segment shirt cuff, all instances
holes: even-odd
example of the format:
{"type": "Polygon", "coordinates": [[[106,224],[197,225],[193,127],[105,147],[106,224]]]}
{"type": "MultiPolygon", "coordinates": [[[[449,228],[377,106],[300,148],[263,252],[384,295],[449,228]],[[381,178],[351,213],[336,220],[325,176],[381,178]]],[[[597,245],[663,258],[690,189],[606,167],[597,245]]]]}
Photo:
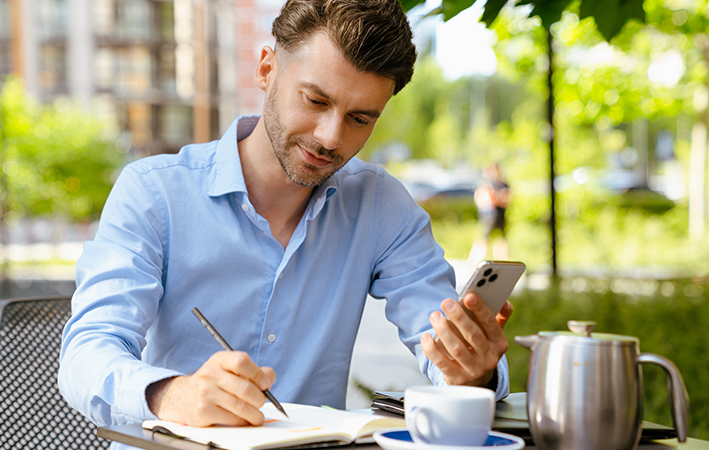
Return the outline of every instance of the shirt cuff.
{"type": "Polygon", "coordinates": [[[505,355],[504,354],[498,363],[496,370],[497,378],[497,384],[495,389],[496,397],[496,402],[505,398],[510,395],[509,378],[509,372],[508,363],[505,355]]]}
{"type": "Polygon", "coordinates": [[[178,376],[184,374],[171,370],[153,367],[147,370],[141,371],[134,373],[130,385],[136,390],[129,395],[125,395],[117,396],[117,410],[124,412],[126,416],[131,417],[139,421],[148,420],[157,420],[158,418],[150,409],[147,402],[146,393],[147,387],[153,383],[168,378],[178,376]],[[125,404],[121,404],[120,399],[125,399],[125,404]]]}
{"type": "MultiPolygon", "coordinates": [[[[494,391],[496,401],[502,400],[508,396],[510,392],[509,387],[509,374],[508,363],[505,355],[504,354],[496,366],[495,373],[496,381],[491,381],[490,387],[492,387],[492,383],[496,384],[494,391]]],[[[440,386],[448,385],[447,384],[444,379],[444,375],[442,373],[434,364],[429,361],[429,365],[427,375],[432,384],[440,386]]]]}

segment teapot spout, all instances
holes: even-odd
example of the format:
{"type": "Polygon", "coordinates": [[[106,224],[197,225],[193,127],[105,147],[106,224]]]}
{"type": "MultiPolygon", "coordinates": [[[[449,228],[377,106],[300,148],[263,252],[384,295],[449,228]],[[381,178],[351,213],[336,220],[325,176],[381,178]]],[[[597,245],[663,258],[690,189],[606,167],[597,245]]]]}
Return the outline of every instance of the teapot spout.
{"type": "Polygon", "coordinates": [[[529,335],[527,336],[515,336],[514,339],[515,343],[523,347],[531,350],[532,346],[539,340],[539,335],[529,335]]]}

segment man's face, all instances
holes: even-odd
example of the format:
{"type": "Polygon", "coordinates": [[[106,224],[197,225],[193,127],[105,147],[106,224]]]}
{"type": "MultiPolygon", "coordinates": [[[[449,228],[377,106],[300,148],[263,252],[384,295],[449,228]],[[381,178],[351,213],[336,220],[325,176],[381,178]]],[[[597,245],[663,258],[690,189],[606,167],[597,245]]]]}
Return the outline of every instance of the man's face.
{"type": "Polygon", "coordinates": [[[266,88],[266,97],[263,116],[265,128],[277,158],[290,180],[301,186],[312,187],[320,185],[337,171],[361,149],[370,135],[377,120],[393,92],[394,84],[392,80],[369,73],[360,72],[340,54],[324,33],[317,33],[290,55],[279,49],[277,72],[275,77],[266,88]]]}

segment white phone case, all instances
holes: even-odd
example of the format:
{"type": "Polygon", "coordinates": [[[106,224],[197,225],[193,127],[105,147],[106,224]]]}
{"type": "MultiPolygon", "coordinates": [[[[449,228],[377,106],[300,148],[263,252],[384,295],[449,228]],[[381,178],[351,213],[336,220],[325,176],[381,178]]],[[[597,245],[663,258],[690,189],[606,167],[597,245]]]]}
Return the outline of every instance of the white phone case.
{"type": "Polygon", "coordinates": [[[499,312],[502,308],[512,292],[516,284],[525,270],[525,266],[522,262],[504,261],[494,261],[484,260],[479,263],[471,277],[461,291],[458,301],[461,302],[466,293],[472,292],[479,296],[486,305],[495,313],[499,312]]]}

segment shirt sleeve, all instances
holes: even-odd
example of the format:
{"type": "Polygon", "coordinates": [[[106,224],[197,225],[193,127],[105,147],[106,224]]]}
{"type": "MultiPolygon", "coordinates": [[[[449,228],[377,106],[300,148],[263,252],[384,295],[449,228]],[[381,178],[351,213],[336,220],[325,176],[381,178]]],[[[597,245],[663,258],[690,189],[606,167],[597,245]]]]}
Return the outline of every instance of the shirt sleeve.
{"type": "MultiPolygon", "coordinates": [[[[425,355],[421,347],[420,338],[423,333],[436,334],[429,323],[429,315],[435,310],[440,310],[440,304],[444,298],[457,298],[455,287],[455,277],[453,269],[445,259],[443,249],[436,243],[432,233],[430,217],[410,196],[402,184],[391,176],[385,175],[380,194],[381,207],[379,217],[373,218],[375,227],[379,230],[376,252],[378,259],[374,262],[370,295],[376,298],[383,298],[387,300],[386,313],[387,319],[398,327],[400,339],[416,357],[421,371],[434,385],[446,385],[443,374],[425,355]]],[[[507,359],[504,355],[498,363],[496,395],[497,401],[509,395],[509,379],[507,359]]]]}
{"type": "Polygon", "coordinates": [[[163,293],[162,281],[164,254],[164,221],[161,217],[161,205],[154,197],[145,179],[129,165],[119,177],[105,205],[95,240],[85,242],[83,253],[76,265],[77,288],[72,301],[72,317],[64,328],[58,381],[61,392],[72,406],[99,425],[132,423],[155,417],[146,405],[145,390],[148,385],[158,380],[177,375],[174,371],[151,366],[141,361],[141,354],[146,344],[146,334],[157,313],[159,301],[163,293]]]}

